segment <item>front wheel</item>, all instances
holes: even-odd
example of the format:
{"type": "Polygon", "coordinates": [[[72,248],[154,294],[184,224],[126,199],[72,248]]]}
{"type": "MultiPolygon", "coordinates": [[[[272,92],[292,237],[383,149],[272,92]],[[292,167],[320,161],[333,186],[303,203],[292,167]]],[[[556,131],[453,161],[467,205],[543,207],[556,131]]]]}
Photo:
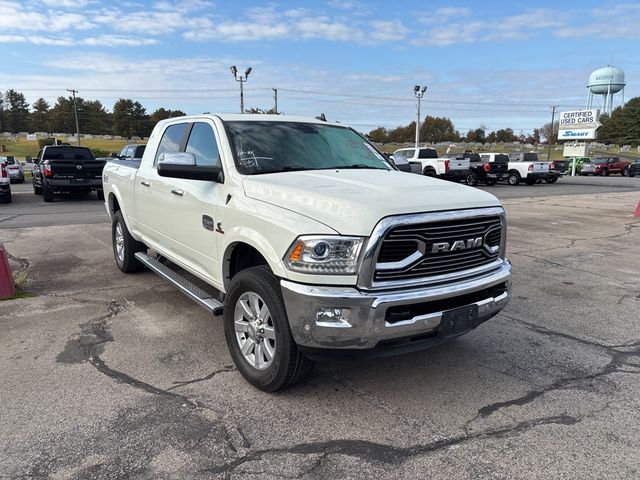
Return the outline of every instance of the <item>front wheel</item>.
{"type": "Polygon", "coordinates": [[[137,241],[133,238],[128,230],[123,218],[121,211],[117,211],[113,216],[112,225],[112,242],[115,261],[118,268],[124,273],[131,273],[139,271],[143,268],[143,264],[135,258],[135,253],[146,251],[146,246],[141,242],[137,241]]]}
{"type": "Polygon", "coordinates": [[[608,176],[608,172],[609,173],[607,169],[602,169],[600,175],[603,176],[608,176]]]}
{"type": "Polygon", "coordinates": [[[557,176],[552,176],[547,178],[546,177],[546,182],[551,184],[557,182],[558,178],[557,176]]]}
{"type": "Polygon", "coordinates": [[[622,172],[622,176],[629,176],[629,167],[625,167],[622,172]]]}
{"type": "Polygon", "coordinates": [[[279,282],[267,266],[257,266],[243,270],[233,277],[225,298],[224,313],[224,326],[226,340],[233,360],[238,370],[248,382],[260,390],[271,392],[290,386],[300,381],[312,369],[313,363],[299,351],[291,333],[279,282]]]}
{"type": "Polygon", "coordinates": [[[521,175],[517,172],[509,172],[507,180],[509,185],[515,186],[519,184],[521,180],[521,175]]]}
{"type": "Polygon", "coordinates": [[[466,178],[466,181],[469,186],[476,186],[478,183],[478,175],[474,172],[469,172],[466,178]]]}

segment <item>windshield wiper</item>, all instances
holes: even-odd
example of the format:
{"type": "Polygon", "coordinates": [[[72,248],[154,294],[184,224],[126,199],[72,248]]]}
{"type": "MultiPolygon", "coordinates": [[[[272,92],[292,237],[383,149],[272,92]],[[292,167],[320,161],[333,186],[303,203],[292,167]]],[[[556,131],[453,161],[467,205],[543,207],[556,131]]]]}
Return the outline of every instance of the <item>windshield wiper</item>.
{"type": "Polygon", "coordinates": [[[333,167],[331,168],[340,169],[383,169],[381,168],[365,164],[353,164],[351,165],[345,165],[333,167]]]}
{"type": "Polygon", "coordinates": [[[311,170],[311,169],[304,167],[287,166],[280,168],[276,169],[262,170],[251,173],[251,175],[277,173],[296,171],[300,171],[311,170]]]}

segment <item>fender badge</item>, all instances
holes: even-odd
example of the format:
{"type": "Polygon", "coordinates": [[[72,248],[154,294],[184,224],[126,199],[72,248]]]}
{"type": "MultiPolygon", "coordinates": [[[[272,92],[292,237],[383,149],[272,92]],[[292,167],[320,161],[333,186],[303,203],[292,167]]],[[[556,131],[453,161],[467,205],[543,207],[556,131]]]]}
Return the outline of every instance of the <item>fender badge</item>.
{"type": "Polygon", "coordinates": [[[207,215],[202,215],[202,227],[206,229],[212,231],[214,230],[214,222],[213,218],[207,215]]]}

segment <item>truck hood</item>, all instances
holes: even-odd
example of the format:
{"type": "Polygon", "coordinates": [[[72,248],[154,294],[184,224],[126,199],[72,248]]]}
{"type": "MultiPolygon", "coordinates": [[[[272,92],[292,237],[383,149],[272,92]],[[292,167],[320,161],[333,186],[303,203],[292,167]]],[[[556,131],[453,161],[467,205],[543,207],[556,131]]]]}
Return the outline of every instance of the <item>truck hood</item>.
{"type": "Polygon", "coordinates": [[[382,218],[393,215],[496,206],[500,205],[499,201],[492,195],[478,189],[425,176],[397,171],[376,170],[342,169],[276,173],[248,176],[243,181],[245,193],[248,197],[287,209],[316,220],[344,235],[368,236],[382,218]]]}

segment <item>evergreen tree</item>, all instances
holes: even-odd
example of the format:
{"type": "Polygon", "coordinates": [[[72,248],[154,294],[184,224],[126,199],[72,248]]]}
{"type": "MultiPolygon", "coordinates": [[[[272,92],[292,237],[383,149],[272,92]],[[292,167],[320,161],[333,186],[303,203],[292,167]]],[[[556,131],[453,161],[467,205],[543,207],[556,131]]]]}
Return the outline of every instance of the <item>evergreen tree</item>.
{"type": "Polygon", "coordinates": [[[33,111],[31,115],[31,119],[33,131],[42,132],[47,132],[47,133],[51,131],[50,112],[51,109],[49,104],[44,98],[40,98],[32,105],[33,111]]]}

